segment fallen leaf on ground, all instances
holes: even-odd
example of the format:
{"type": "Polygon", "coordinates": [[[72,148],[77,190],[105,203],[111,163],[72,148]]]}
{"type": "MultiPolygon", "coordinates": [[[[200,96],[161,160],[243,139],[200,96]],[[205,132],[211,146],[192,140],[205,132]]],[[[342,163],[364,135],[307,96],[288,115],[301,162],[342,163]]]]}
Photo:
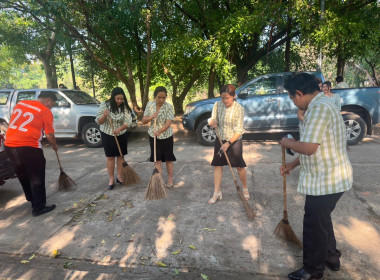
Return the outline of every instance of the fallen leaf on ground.
{"type": "Polygon", "coordinates": [[[27,260],[22,260],[19,262],[25,264],[28,263],[30,262],[27,260]]]}
{"type": "Polygon", "coordinates": [[[174,270],[175,275],[178,275],[179,274],[179,270],[177,269],[174,270]]]}
{"type": "Polygon", "coordinates": [[[52,253],[52,257],[55,258],[60,255],[60,253],[58,249],[54,249],[52,253]]]}
{"type": "Polygon", "coordinates": [[[204,280],[208,280],[209,279],[207,275],[203,274],[201,274],[201,276],[204,280]]]}
{"type": "Polygon", "coordinates": [[[36,255],[34,254],[28,259],[30,260],[34,259],[36,255]]]}
{"type": "Polygon", "coordinates": [[[208,228],[204,228],[204,231],[216,231],[216,229],[208,228]]]}
{"type": "Polygon", "coordinates": [[[105,242],[104,238],[101,243],[104,244],[105,242]]]}
{"type": "Polygon", "coordinates": [[[167,265],[166,264],[161,262],[157,262],[157,265],[161,267],[167,267],[167,265]]]}
{"type": "Polygon", "coordinates": [[[188,247],[194,250],[196,250],[196,247],[192,245],[189,245],[188,247]]]}
{"type": "Polygon", "coordinates": [[[122,235],[119,233],[118,232],[117,237],[120,237],[122,235]]]}
{"type": "Polygon", "coordinates": [[[180,253],[182,250],[183,249],[179,249],[177,250],[173,252],[172,251],[172,255],[176,255],[180,253]]]}

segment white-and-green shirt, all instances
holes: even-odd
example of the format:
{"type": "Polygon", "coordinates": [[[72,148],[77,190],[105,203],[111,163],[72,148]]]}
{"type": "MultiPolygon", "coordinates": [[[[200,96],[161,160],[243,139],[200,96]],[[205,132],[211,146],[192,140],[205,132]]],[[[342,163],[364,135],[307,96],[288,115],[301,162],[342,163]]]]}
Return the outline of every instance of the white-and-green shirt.
{"type": "Polygon", "coordinates": [[[353,180],[352,168],[348,156],[346,146],[346,131],[343,119],[340,113],[330,98],[320,93],[314,97],[308,106],[304,116],[304,120],[300,126],[300,142],[313,143],[319,144],[317,151],[311,156],[300,154],[300,171],[298,187],[298,192],[309,195],[324,195],[337,193],[349,190],[352,186],[353,180]]]}
{"type": "MultiPolygon", "coordinates": [[[[156,130],[158,130],[162,128],[166,122],[166,120],[170,120],[173,121],[174,119],[174,110],[172,105],[166,102],[161,106],[159,113],[158,114],[156,125],[156,130]]],[[[150,101],[147,105],[144,114],[144,116],[150,116],[154,114],[157,110],[156,103],[156,101],[150,101]]],[[[171,126],[169,128],[158,136],[157,135],[157,139],[165,139],[171,137],[173,134],[173,130],[171,126]]],[[[148,134],[152,137],[154,137],[154,119],[150,122],[150,126],[148,130],[148,134]]]]}
{"type": "MultiPolygon", "coordinates": [[[[111,112],[110,108],[107,107],[106,102],[102,102],[99,108],[99,109],[95,122],[99,124],[100,125],[100,131],[101,131],[106,134],[113,136],[114,134],[111,126],[109,122],[108,118],[111,118],[114,129],[116,129],[121,126],[125,124],[129,127],[131,126],[132,122],[132,117],[130,113],[128,112],[127,108],[124,108],[124,113],[122,112],[120,108],[119,107],[117,112],[111,112]],[[105,110],[109,110],[109,114],[107,118],[103,124],[99,123],[99,118],[101,118],[102,117],[105,110]]],[[[127,129],[121,131],[119,135],[120,135],[124,134],[127,130],[127,129]]]]}
{"type": "Polygon", "coordinates": [[[339,111],[341,110],[341,102],[340,95],[337,93],[333,93],[333,94],[331,98],[334,104],[335,104],[339,111]]]}
{"type": "Polygon", "coordinates": [[[217,101],[214,105],[212,112],[211,118],[208,119],[208,123],[210,124],[211,120],[217,120],[221,140],[226,140],[226,141],[230,140],[235,133],[240,135],[239,139],[242,138],[242,135],[245,131],[243,127],[244,119],[244,109],[239,103],[235,102],[228,108],[221,101],[217,101]]]}

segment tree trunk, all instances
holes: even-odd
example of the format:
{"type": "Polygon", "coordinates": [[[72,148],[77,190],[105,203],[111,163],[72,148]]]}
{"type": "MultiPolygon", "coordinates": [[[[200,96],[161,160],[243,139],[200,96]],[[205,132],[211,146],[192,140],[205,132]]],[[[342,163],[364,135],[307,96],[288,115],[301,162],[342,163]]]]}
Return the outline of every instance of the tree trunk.
{"type": "Polygon", "coordinates": [[[288,13],[287,28],[287,37],[285,47],[285,67],[284,71],[286,72],[290,72],[290,57],[291,39],[290,34],[291,32],[292,20],[290,15],[288,13]]]}
{"type": "Polygon", "coordinates": [[[50,57],[46,57],[42,54],[41,53],[37,55],[38,57],[41,61],[43,65],[46,79],[47,87],[48,88],[58,88],[57,81],[57,77],[55,73],[54,72],[54,67],[50,61],[51,61],[51,58],[50,57]]]}
{"type": "Polygon", "coordinates": [[[340,41],[338,41],[337,52],[337,76],[341,76],[344,77],[344,75],[345,59],[343,53],[343,49],[342,45],[340,41]]]}
{"type": "Polygon", "coordinates": [[[69,45],[68,49],[70,62],[71,70],[73,85],[73,89],[76,89],[76,80],[74,67],[73,60],[71,44],[69,42],[68,46],[69,45]]]}
{"type": "Polygon", "coordinates": [[[212,98],[215,97],[214,93],[215,81],[216,77],[216,73],[214,65],[212,65],[210,69],[209,76],[208,94],[208,98],[212,98]]]}

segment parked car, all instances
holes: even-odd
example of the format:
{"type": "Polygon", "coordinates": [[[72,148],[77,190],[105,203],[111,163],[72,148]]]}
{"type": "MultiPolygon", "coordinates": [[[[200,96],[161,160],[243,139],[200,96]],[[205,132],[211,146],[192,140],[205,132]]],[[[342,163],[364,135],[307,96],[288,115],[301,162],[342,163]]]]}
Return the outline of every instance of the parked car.
{"type": "MultiPolygon", "coordinates": [[[[277,132],[292,133],[298,132],[297,108],[290,99],[287,92],[284,88],[285,81],[295,73],[289,72],[284,73],[277,73],[260,76],[251,80],[236,90],[237,97],[236,101],[243,106],[245,111],[244,122],[244,127],[246,134],[259,133],[273,133],[277,132]]],[[[380,94],[380,88],[353,88],[351,89],[335,89],[332,91],[340,94],[342,108],[341,113],[345,122],[347,133],[346,132],[348,145],[354,145],[360,142],[367,134],[371,135],[372,131],[372,125],[380,123],[380,107],[379,102],[380,94]]],[[[182,122],[185,128],[191,131],[195,131],[201,144],[206,145],[213,145],[216,138],[214,131],[207,123],[207,119],[210,118],[214,104],[221,97],[202,100],[188,104],[186,107],[182,122]]],[[[320,79],[324,82],[324,78],[321,72],[306,72],[320,79]]]]}
{"type": "Polygon", "coordinates": [[[4,184],[6,180],[13,178],[16,178],[17,176],[13,167],[4,149],[4,136],[0,134],[0,185],[4,184]]]}
{"type": "MultiPolygon", "coordinates": [[[[53,92],[57,97],[57,104],[51,110],[53,114],[55,134],[56,138],[73,138],[80,137],[88,147],[98,147],[102,146],[99,127],[95,120],[100,104],[97,100],[86,93],[78,90],[62,89],[39,89],[17,90],[4,89],[0,91],[0,125],[1,133],[4,134],[8,126],[12,110],[17,103],[22,100],[36,100],[41,92],[53,92]]],[[[129,130],[133,129],[136,125],[136,117],[133,112],[133,125],[129,130]]]]}

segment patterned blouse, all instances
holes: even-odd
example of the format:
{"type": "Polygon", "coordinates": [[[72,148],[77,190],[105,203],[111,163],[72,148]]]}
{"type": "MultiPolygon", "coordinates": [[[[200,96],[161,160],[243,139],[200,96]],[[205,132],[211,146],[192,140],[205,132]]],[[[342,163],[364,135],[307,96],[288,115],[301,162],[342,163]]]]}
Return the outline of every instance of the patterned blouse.
{"type": "Polygon", "coordinates": [[[331,98],[333,102],[337,107],[340,112],[341,108],[341,102],[339,93],[333,93],[333,94],[331,98]]]}
{"type": "MultiPolygon", "coordinates": [[[[99,109],[95,122],[99,124],[100,126],[100,130],[105,134],[113,136],[113,131],[109,122],[108,118],[111,118],[114,129],[116,129],[121,126],[125,124],[129,127],[131,126],[132,122],[132,117],[130,113],[128,112],[127,108],[124,108],[124,113],[122,113],[120,108],[117,109],[119,110],[115,113],[111,112],[110,108],[108,108],[106,102],[102,102],[99,108],[99,109]],[[102,117],[105,110],[109,110],[109,114],[105,122],[102,124],[99,123],[99,119],[102,117]]],[[[127,130],[127,129],[121,131],[119,135],[120,135],[124,134],[127,130]]]]}
{"type": "Polygon", "coordinates": [[[342,192],[348,190],[352,187],[353,179],[352,168],[348,156],[346,146],[346,131],[344,123],[340,113],[336,108],[330,98],[319,92],[309,104],[304,116],[304,120],[301,125],[300,134],[300,142],[315,143],[319,144],[317,151],[312,155],[308,156],[303,154],[299,155],[300,163],[300,172],[298,186],[298,192],[309,195],[317,196],[342,192]]]}
{"type": "MultiPolygon", "coordinates": [[[[162,128],[166,122],[166,120],[174,120],[174,110],[172,105],[166,102],[161,106],[159,113],[158,114],[158,115],[156,123],[156,130],[158,130],[162,128]]],[[[144,114],[144,116],[150,116],[154,114],[157,110],[156,105],[156,101],[150,101],[147,105],[144,114]]],[[[157,139],[165,139],[171,137],[173,134],[173,130],[171,126],[169,128],[158,136],[157,135],[157,139]]],[[[148,134],[152,137],[154,137],[154,119],[150,122],[150,126],[148,130],[148,134]]]]}
{"type": "Polygon", "coordinates": [[[241,105],[236,102],[233,102],[233,105],[228,108],[220,101],[217,101],[214,106],[212,112],[211,118],[208,119],[208,123],[210,124],[211,120],[217,120],[221,140],[226,140],[226,141],[230,140],[235,133],[240,135],[239,139],[242,138],[242,135],[245,131],[243,127],[244,117],[244,109],[241,105]]]}

